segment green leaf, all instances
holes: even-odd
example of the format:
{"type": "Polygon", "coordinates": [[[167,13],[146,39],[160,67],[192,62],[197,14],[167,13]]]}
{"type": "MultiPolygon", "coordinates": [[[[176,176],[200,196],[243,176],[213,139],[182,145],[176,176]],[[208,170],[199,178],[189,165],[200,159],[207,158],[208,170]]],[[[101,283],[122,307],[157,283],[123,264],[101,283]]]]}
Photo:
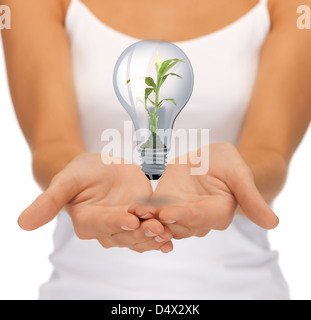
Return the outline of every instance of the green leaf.
{"type": "Polygon", "coordinates": [[[154,107],[156,107],[155,101],[154,103],[148,96],[148,100],[151,102],[154,107]]]}
{"type": "Polygon", "coordinates": [[[157,50],[155,65],[157,74],[158,74],[161,66],[161,62],[159,58],[159,54],[157,50]]]}
{"type": "Polygon", "coordinates": [[[127,84],[129,84],[131,80],[129,78],[127,81],[127,84]]]}
{"type": "Polygon", "coordinates": [[[181,62],[185,63],[184,62],[183,60],[175,59],[170,59],[165,61],[161,64],[161,66],[159,72],[159,76],[161,77],[166,74],[169,70],[177,64],[177,63],[181,62]]]}
{"type": "Polygon", "coordinates": [[[149,116],[150,116],[150,113],[147,106],[147,101],[149,96],[153,91],[155,89],[151,88],[146,88],[145,91],[145,101],[144,106],[149,116]]]}
{"type": "Polygon", "coordinates": [[[164,76],[161,77],[159,83],[159,87],[161,87],[163,83],[164,83],[168,76],[175,76],[180,78],[183,79],[182,77],[174,73],[169,73],[171,74],[168,74],[164,76]]]}
{"type": "Polygon", "coordinates": [[[160,101],[159,105],[160,105],[164,102],[162,101],[168,101],[172,102],[177,108],[177,104],[175,99],[169,98],[168,99],[164,99],[160,101]]]}
{"type": "Polygon", "coordinates": [[[147,100],[149,96],[153,91],[155,89],[147,87],[145,90],[145,102],[147,100]]]}
{"type": "Polygon", "coordinates": [[[151,77],[146,77],[145,79],[145,83],[149,86],[153,87],[154,90],[156,87],[156,85],[154,81],[151,77]]]}
{"type": "Polygon", "coordinates": [[[146,88],[145,91],[145,97],[149,97],[153,90],[153,88],[146,88]]]}
{"type": "Polygon", "coordinates": [[[183,79],[180,75],[173,73],[171,73],[167,75],[170,75],[175,76],[180,78],[183,79]]]}
{"type": "Polygon", "coordinates": [[[164,75],[166,76],[161,77],[159,83],[159,89],[161,87],[169,75],[164,75]]]}
{"type": "Polygon", "coordinates": [[[171,60],[167,60],[162,63],[160,68],[159,71],[159,76],[163,76],[166,72],[164,72],[168,66],[173,60],[174,62],[174,59],[169,59],[171,60]]]}

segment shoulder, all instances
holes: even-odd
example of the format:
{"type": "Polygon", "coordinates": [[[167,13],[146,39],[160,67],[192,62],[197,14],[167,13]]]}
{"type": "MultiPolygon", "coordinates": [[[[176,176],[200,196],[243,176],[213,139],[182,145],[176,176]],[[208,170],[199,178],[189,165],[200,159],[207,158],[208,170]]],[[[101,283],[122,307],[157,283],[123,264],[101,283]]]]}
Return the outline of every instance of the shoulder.
{"type": "Polygon", "coordinates": [[[298,29],[297,26],[297,21],[300,15],[304,12],[306,8],[311,10],[311,0],[269,0],[268,4],[271,18],[272,27],[283,26],[287,26],[294,29],[298,29]]]}
{"type": "MultiPolygon", "coordinates": [[[[47,19],[56,20],[60,20],[64,21],[66,13],[66,0],[55,0],[51,1],[33,0],[22,1],[10,0],[6,0],[4,1],[0,0],[0,6],[3,2],[10,7],[14,21],[18,24],[22,21],[26,27],[26,22],[27,20],[27,25],[31,25],[35,24],[39,21],[47,19]]],[[[70,2],[70,0],[67,1],[70,2]]]]}
{"type": "Polygon", "coordinates": [[[282,51],[284,55],[285,47],[287,52],[294,50],[295,54],[292,52],[295,56],[306,59],[309,58],[309,53],[311,49],[311,0],[269,0],[271,24],[271,29],[270,33],[274,43],[273,45],[278,49],[278,52],[282,51]]]}

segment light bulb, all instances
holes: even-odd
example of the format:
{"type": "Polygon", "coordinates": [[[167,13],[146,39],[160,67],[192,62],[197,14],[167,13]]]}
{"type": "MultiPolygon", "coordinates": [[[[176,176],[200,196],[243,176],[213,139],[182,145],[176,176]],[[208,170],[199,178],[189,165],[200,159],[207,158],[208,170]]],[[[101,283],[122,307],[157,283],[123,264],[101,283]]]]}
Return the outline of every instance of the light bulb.
{"type": "Polygon", "coordinates": [[[141,166],[143,171],[150,180],[156,180],[160,178],[166,167],[167,155],[170,150],[171,144],[171,136],[174,123],[177,116],[187,103],[192,93],[194,80],[193,71],[191,64],[187,56],[179,47],[172,43],[160,40],[143,40],[133,44],[122,53],[116,63],[114,71],[113,80],[114,88],[118,99],[130,116],[133,122],[136,134],[137,145],[137,149],[141,157],[141,166]]]}

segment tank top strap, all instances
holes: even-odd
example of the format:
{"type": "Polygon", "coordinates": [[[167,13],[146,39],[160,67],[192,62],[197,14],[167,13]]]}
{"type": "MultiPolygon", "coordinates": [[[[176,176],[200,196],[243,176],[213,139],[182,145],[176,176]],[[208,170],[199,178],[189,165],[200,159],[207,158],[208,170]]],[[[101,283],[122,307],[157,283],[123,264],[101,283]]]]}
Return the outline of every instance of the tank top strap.
{"type": "Polygon", "coordinates": [[[260,0],[258,4],[258,5],[262,7],[265,12],[266,16],[268,17],[270,26],[271,26],[270,14],[269,5],[268,7],[269,1],[270,0],[260,0]]]}
{"type": "Polygon", "coordinates": [[[70,2],[70,5],[77,3],[80,3],[82,1],[78,0],[70,0],[69,4],[70,2]]]}
{"type": "Polygon", "coordinates": [[[70,27],[70,25],[75,24],[77,20],[77,14],[80,14],[78,13],[77,12],[78,7],[82,2],[79,0],[70,0],[67,10],[65,20],[65,24],[67,28],[67,31],[69,31],[70,27]]]}
{"type": "Polygon", "coordinates": [[[270,0],[260,0],[260,2],[262,5],[266,5],[267,6],[268,5],[268,1],[270,0]]]}

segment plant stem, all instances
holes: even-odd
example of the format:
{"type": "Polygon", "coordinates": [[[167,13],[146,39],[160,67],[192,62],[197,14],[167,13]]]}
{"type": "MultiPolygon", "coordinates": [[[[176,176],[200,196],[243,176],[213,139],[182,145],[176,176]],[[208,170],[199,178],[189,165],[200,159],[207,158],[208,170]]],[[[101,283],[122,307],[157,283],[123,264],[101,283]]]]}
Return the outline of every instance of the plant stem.
{"type": "Polygon", "coordinates": [[[157,82],[155,90],[154,89],[155,95],[155,108],[152,114],[152,117],[150,117],[150,128],[151,132],[155,135],[157,131],[158,118],[159,102],[159,84],[160,80],[159,78],[159,74],[157,74],[157,82]]]}
{"type": "Polygon", "coordinates": [[[145,99],[145,101],[144,106],[148,114],[148,115],[150,119],[150,114],[149,110],[147,106],[147,99],[145,99]]]}
{"type": "Polygon", "coordinates": [[[151,112],[149,117],[150,119],[150,131],[154,134],[156,134],[157,130],[158,116],[158,112],[156,108],[152,113],[151,112]]]}

